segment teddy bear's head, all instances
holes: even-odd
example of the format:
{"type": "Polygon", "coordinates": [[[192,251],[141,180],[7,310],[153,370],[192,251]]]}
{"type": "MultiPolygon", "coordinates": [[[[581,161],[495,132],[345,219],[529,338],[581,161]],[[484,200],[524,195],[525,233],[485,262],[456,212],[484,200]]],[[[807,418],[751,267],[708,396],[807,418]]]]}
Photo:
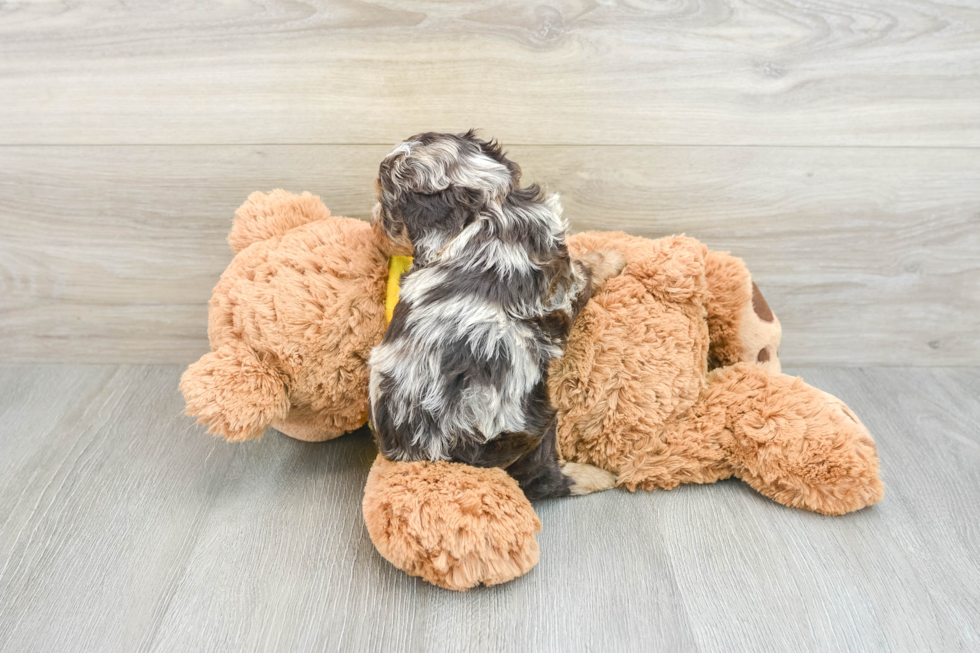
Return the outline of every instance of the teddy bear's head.
{"type": "Polygon", "coordinates": [[[210,431],[234,442],[260,436],[269,425],[299,439],[318,441],[332,438],[364,425],[367,412],[368,356],[384,333],[384,307],[389,253],[370,223],[331,215],[319,198],[308,193],[296,195],[279,190],[268,193],[253,193],[237,212],[228,241],[236,255],[215,286],[209,308],[209,336],[211,351],[187,369],[180,386],[187,402],[187,412],[206,424],[210,431]]]}

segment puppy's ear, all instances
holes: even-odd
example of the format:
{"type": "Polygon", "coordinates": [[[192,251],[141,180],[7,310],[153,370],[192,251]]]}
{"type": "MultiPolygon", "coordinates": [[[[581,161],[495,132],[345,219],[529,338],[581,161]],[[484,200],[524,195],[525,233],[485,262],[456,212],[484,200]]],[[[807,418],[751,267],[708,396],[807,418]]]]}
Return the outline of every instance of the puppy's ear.
{"type": "Polygon", "coordinates": [[[417,265],[424,265],[446,245],[478,217],[480,208],[483,204],[482,195],[478,190],[453,186],[441,191],[429,194],[410,192],[402,193],[398,199],[398,210],[409,237],[414,246],[414,255],[417,265]]]}
{"type": "MultiPolygon", "coordinates": [[[[485,141],[473,138],[484,155],[502,165],[508,170],[512,181],[513,188],[518,188],[522,173],[520,166],[515,162],[508,158],[502,147],[496,139],[485,141]]],[[[471,130],[465,135],[469,136],[473,134],[475,130],[471,130]]]]}
{"type": "Polygon", "coordinates": [[[381,164],[375,184],[377,202],[372,213],[372,222],[394,243],[402,242],[410,244],[405,228],[397,209],[399,190],[395,177],[396,172],[388,156],[381,164]]]}

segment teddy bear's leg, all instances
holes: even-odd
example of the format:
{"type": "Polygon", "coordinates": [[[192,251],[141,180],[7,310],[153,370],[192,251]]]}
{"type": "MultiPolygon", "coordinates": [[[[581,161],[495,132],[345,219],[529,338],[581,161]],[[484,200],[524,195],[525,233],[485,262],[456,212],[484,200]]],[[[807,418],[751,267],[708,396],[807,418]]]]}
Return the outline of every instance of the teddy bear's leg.
{"type": "Polygon", "coordinates": [[[259,359],[244,343],[236,342],[221,347],[205,355],[186,370],[181,379],[180,389],[186,399],[186,413],[208,426],[208,432],[220,435],[230,441],[240,441],[260,437],[273,421],[284,419],[289,410],[290,403],[284,377],[281,372],[259,359]]]}
{"type": "Polygon", "coordinates": [[[709,367],[713,369],[743,362],[753,363],[771,373],[780,373],[781,367],[778,357],[778,349],[781,337],[781,327],[778,319],[769,307],[742,260],[725,253],[709,251],[705,261],[705,270],[710,296],[706,304],[710,340],[709,357],[709,367]]]}
{"type": "MultiPolygon", "coordinates": [[[[308,406],[301,407],[291,407],[290,411],[284,418],[273,420],[270,425],[277,430],[294,439],[310,442],[321,442],[331,440],[359,427],[348,424],[342,426],[337,423],[336,416],[328,411],[318,411],[308,406]]],[[[366,414],[359,424],[363,425],[366,421],[366,414]]]]}
{"type": "Polygon", "coordinates": [[[705,401],[703,394],[701,399],[676,418],[666,422],[659,430],[646,430],[646,437],[633,437],[632,442],[634,447],[630,455],[621,459],[617,483],[630,490],[668,490],[687,483],[707,484],[730,478],[734,473],[726,441],[721,436],[726,427],[726,413],[722,404],[705,401]]]}
{"type": "MultiPolygon", "coordinates": [[[[741,363],[718,369],[709,374],[708,387],[692,413],[693,421],[702,420],[699,431],[729,456],[727,462],[733,473],[761,493],[783,504],[831,515],[848,513],[879,502],[883,495],[883,485],[879,477],[879,462],[873,437],[847,406],[833,396],[807,385],[801,379],[782,374],[769,374],[755,365],[741,363]]],[[[692,424],[683,424],[678,426],[690,432],[692,424]]]]}
{"type": "Polygon", "coordinates": [[[437,462],[391,462],[379,454],[368,476],[363,503],[363,513],[370,537],[381,555],[399,569],[444,588],[464,591],[481,584],[494,585],[514,579],[528,572],[538,562],[539,548],[535,537],[542,527],[531,505],[513,478],[500,468],[479,468],[459,463],[437,462]]]}

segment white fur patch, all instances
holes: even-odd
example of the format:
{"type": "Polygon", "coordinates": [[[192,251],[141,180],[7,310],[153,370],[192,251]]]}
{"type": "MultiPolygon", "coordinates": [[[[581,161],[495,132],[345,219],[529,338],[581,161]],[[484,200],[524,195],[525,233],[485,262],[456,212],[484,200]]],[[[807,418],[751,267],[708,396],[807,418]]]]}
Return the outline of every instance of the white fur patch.
{"type": "Polygon", "coordinates": [[[392,396],[387,397],[395,424],[403,424],[414,418],[416,408],[438,416],[438,433],[415,433],[415,444],[425,443],[431,460],[438,460],[445,456],[444,449],[457,433],[475,431],[487,441],[501,433],[521,431],[526,427],[522,400],[539,383],[542,353],[532,346],[533,335],[526,325],[508,318],[502,310],[477,298],[465,296],[415,307],[409,315],[408,322],[413,328],[414,337],[381,344],[373,350],[370,362],[372,404],[377,397],[381,374],[395,380],[392,396]],[[466,341],[478,356],[489,359],[499,352],[511,362],[504,382],[500,387],[473,385],[466,389],[454,404],[449,404],[441,392],[445,371],[441,369],[442,352],[450,341],[466,341]]]}
{"type": "Polygon", "coordinates": [[[389,158],[401,153],[405,154],[406,156],[410,156],[412,147],[420,144],[419,141],[412,141],[410,142],[406,141],[397,146],[394,150],[389,153],[385,158],[389,158]]]}
{"type": "Polygon", "coordinates": [[[571,488],[571,495],[581,495],[612,488],[615,484],[617,477],[612,473],[592,465],[569,462],[562,464],[562,473],[573,479],[574,484],[571,488]]]}

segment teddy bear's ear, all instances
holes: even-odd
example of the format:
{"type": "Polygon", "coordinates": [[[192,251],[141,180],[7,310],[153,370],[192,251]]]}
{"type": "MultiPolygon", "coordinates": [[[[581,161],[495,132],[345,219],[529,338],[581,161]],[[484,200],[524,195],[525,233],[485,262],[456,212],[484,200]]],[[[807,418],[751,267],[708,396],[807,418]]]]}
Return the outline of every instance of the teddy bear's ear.
{"type": "Polygon", "coordinates": [[[774,374],[780,373],[781,369],[778,353],[782,330],[780,323],[763,296],[742,259],[720,252],[709,251],[705,261],[705,271],[709,294],[706,305],[710,341],[709,358],[709,369],[733,365],[739,362],[752,363],[774,374]]]}
{"type": "Polygon", "coordinates": [[[219,435],[230,441],[241,441],[261,437],[272,421],[286,418],[290,405],[284,375],[272,366],[262,361],[243,343],[238,342],[233,345],[225,345],[205,355],[185,371],[179,384],[186,401],[186,413],[209,427],[207,432],[219,435]]]}
{"type": "Polygon", "coordinates": [[[281,235],[300,225],[330,217],[330,212],[318,197],[307,192],[298,195],[279,189],[266,193],[254,191],[236,212],[234,222],[228,238],[229,244],[235,255],[253,243],[281,235]]]}

